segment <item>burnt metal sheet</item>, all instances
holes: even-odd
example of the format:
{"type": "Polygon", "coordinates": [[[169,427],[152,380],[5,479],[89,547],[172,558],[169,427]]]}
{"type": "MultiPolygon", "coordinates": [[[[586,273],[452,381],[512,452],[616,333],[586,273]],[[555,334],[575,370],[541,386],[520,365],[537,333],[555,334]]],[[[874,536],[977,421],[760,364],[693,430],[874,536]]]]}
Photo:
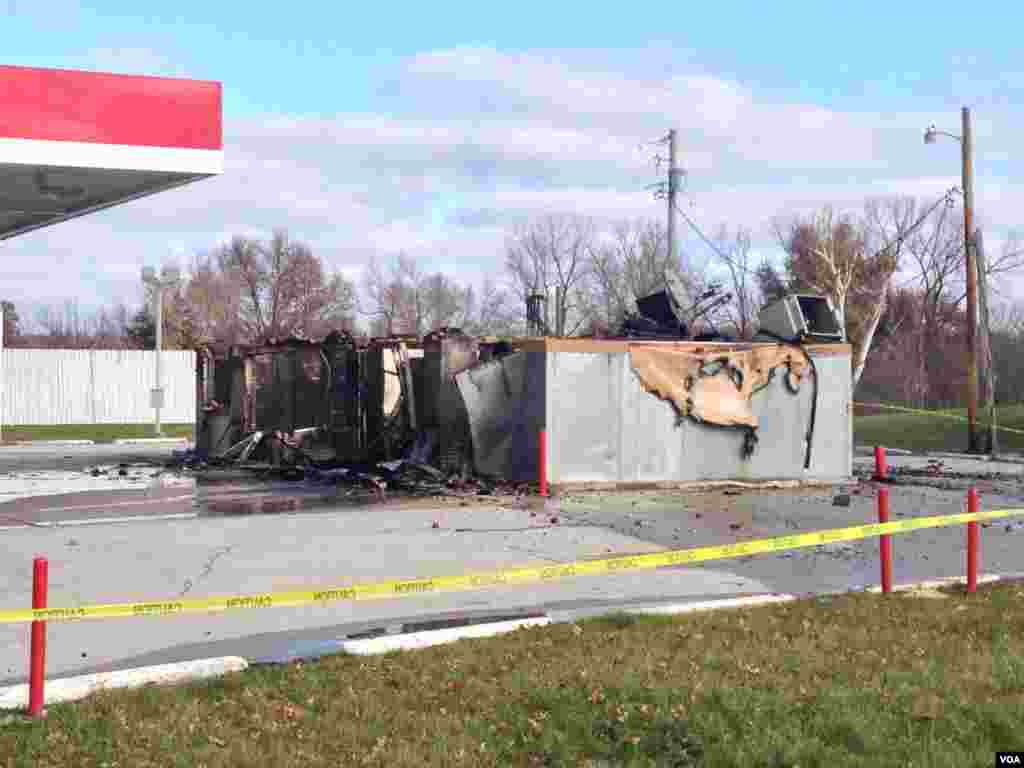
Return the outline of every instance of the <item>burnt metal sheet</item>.
{"type": "Polygon", "coordinates": [[[807,365],[801,351],[785,346],[770,346],[738,351],[703,353],[699,354],[670,347],[638,346],[629,348],[630,363],[646,391],[673,403],[679,416],[690,416],[699,421],[716,425],[758,427],[758,422],[751,408],[751,401],[755,392],[766,386],[777,369],[783,368],[797,387],[807,365]]]}
{"type": "Polygon", "coordinates": [[[472,450],[475,470],[483,475],[500,476],[512,481],[532,481],[538,477],[538,433],[544,424],[545,412],[545,354],[537,352],[518,352],[499,359],[470,368],[454,377],[466,408],[472,442],[472,450]]]}

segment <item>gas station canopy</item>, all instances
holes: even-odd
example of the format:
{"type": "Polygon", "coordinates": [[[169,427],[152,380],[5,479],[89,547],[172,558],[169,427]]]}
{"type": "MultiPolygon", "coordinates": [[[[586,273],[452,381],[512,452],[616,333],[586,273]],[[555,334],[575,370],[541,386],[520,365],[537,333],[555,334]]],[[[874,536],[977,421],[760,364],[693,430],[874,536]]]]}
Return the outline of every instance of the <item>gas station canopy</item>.
{"type": "Polygon", "coordinates": [[[215,82],[22,67],[0,66],[0,240],[223,172],[221,85],[215,82]]]}

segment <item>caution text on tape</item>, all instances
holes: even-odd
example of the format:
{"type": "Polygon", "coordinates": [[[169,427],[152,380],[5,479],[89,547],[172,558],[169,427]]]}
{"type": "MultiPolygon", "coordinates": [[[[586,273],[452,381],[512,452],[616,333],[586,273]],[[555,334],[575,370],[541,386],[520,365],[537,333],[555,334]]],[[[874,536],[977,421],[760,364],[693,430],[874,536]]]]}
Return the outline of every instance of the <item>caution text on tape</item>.
{"type": "Polygon", "coordinates": [[[873,537],[1003,518],[1024,514],[1023,508],[916,518],[892,522],[864,525],[722,545],[574,562],[553,566],[525,567],[451,576],[359,584],[321,589],[191,599],[36,609],[0,610],[0,624],[46,621],[72,621],[85,619],[163,617],[192,613],[205,613],[329,604],[338,602],[399,597],[536,582],[545,582],[581,576],[608,574],[785,551],[873,537]]]}

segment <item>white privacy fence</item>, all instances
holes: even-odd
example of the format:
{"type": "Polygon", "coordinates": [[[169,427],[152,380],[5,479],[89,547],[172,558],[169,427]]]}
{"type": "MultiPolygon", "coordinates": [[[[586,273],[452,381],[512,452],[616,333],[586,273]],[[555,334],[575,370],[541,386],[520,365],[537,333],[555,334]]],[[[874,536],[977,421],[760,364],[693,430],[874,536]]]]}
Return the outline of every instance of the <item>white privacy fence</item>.
{"type": "MultiPolygon", "coordinates": [[[[150,393],[155,381],[155,351],[28,349],[0,349],[0,394],[2,398],[0,425],[126,424],[151,422],[154,417],[150,393]]],[[[195,376],[196,356],[195,351],[163,351],[161,361],[161,376],[165,393],[160,419],[165,423],[191,423],[195,421],[196,398],[195,376]]]]}

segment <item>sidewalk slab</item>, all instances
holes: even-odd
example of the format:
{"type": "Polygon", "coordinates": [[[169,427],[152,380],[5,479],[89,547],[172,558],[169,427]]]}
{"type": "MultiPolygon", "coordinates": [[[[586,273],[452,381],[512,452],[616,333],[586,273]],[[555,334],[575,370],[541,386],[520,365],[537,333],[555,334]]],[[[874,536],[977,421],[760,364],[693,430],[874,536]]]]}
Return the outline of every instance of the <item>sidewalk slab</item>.
{"type": "Polygon", "coordinates": [[[97,444],[94,440],[80,439],[68,439],[66,440],[48,440],[26,441],[19,441],[9,445],[16,447],[27,447],[66,446],[91,445],[97,444]]]}
{"type": "Polygon", "coordinates": [[[168,437],[152,438],[135,438],[115,439],[112,444],[119,445],[177,445],[191,442],[190,438],[184,437],[178,438],[168,437]]]}

